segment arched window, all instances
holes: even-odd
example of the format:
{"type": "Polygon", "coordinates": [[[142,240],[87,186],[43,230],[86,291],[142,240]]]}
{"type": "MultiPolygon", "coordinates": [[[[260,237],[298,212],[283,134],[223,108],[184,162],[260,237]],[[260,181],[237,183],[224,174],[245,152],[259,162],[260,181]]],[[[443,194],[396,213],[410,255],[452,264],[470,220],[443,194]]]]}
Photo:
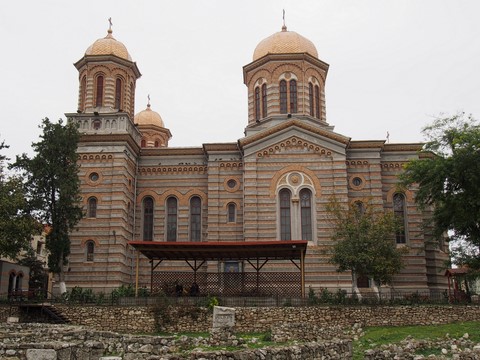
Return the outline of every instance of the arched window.
{"type": "Polygon", "coordinates": [[[88,200],[88,217],[90,218],[94,218],[96,217],[97,207],[97,199],[94,197],[90,197],[88,200]]]}
{"type": "Polygon", "coordinates": [[[12,271],[9,275],[8,292],[9,296],[14,290],[15,292],[15,284],[16,276],[15,272],[12,271]]]}
{"type": "Polygon", "coordinates": [[[310,114],[311,116],[315,116],[314,111],[314,95],[313,84],[311,83],[309,83],[309,104],[310,114]]]}
{"type": "Polygon", "coordinates": [[[94,261],[95,244],[94,241],[89,240],[89,241],[86,242],[86,261],[94,261]]]}
{"type": "Polygon", "coordinates": [[[116,79],[115,96],[115,106],[114,108],[118,110],[122,109],[122,86],[122,80],[119,78],[116,79]]]}
{"type": "Polygon", "coordinates": [[[396,193],[393,197],[393,206],[394,214],[402,226],[402,228],[396,232],[396,244],[406,244],[406,238],[405,205],[405,198],[404,194],[400,193],[396,193]]]}
{"type": "Polygon", "coordinates": [[[319,119],[321,118],[320,113],[320,92],[319,87],[317,84],[315,87],[315,117],[319,119]]]}
{"type": "Polygon", "coordinates": [[[228,206],[228,222],[235,222],[236,220],[236,207],[235,203],[229,203],[228,206]]]}
{"type": "Polygon", "coordinates": [[[98,107],[104,106],[103,105],[103,99],[104,81],[104,77],[101,75],[96,78],[96,102],[95,106],[98,107]]]}
{"type": "Polygon", "coordinates": [[[260,118],[260,89],[261,88],[257,87],[255,89],[255,120],[259,120],[260,118]]]}
{"type": "Polygon", "coordinates": [[[198,196],[193,196],[190,201],[190,241],[201,241],[201,200],[198,196]]]}
{"type": "Polygon", "coordinates": [[[176,241],[177,239],[177,214],[178,210],[177,199],[174,197],[169,197],[167,200],[167,241],[176,241]]]}
{"type": "Polygon", "coordinates": [[[81,84],[80,94],[81,98],[80,103],[80,109],[81,111],[85,111],[86,93],[86,77],[85,75],[82,79],[81,84]]]}
{"type": "Polygon", "coordinates": [[[23,274],[21,273],[19,273],[16,277],[15,290],[22,290],[23,282],[23,274]]]}
{"type": "Polygon", "coordinates": [[[159,147],[159,141],[157,140],[155,140],[154,145],[154,147],[159,147]]]}
{"type": "Polygon", "coordinates": [[[297,113],[297,84],[296,80],[290,80],[289,84],[290,90],[290,113],[297,113]]]}
{"type": "Polygon", "coordinates": [[[280,83],[280,113],[283,114],[287,113],[287,84],[286,80],[281,80],[280,83]]]}
{"type": "Polygon", "coordinates": [[[287,189],[283,189],[279,191],[280,203],[280,234],[281,240],[291,240],[291,202],[290,204],[291,192],[287,189]]]}
{"type": "Polygon", "coordinates": [[[152,198],[150,197],[146,197],[143,202],[143,240],[153,240],[153,219],[154,203],[152,198]]]}
{"type": "Polygon", "coordinates": [[[311,204],[312,194],[309,189],[302,189],[300,192],[300,197],[301,219],[301,230],[302,240],[312,240],[312,202],[311,204]]]}
{"type": "Polygon", "coordinates": [[[264,119],[267,115],[267,85],[264,83],[262,86],[262,116],[264,119]]]}
{"type": "Polygon", "coordinates": [[[354,202],[355,210],[356,211],[358,216],[362,216],[364,215],[366,210],[365,205],[362,201],[356,201],[354,202]]]}
{"type": "Polygon", "coordinates": [[[141,147],[146,147],[146,141],[147,140],[143,139],[141,141],[141,147]]]}

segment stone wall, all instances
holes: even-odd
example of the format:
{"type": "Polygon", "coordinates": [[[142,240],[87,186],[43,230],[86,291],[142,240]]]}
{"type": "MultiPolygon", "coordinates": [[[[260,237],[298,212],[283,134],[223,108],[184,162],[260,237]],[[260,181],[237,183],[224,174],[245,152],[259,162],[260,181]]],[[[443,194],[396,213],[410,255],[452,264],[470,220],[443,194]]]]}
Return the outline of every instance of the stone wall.
{"type": "MultiPolygon", "coordinates": [[[[299,307],[244,307],[236,308],[236,331],[243,332],[260,332],[269,331],[272,326],[282,322],[299,323],[322,326],[338,326],[345,327],[360,323],[363,327],[388,325],[392,326],[441,324],[459,321],[471,321],[480,320],[480,306],[439,306],[389,306],[329,307],[325,306],[299,307]]],[[[134,307],[56,306],[73,324],[84,325],[100,330],[106,330],[135,333],[140,332],[147,333],[154,332],[156,329],[171,333],[178,332],[208,332],[212,325],[212,314],[207,309],[192,306],[164,307],[153,306],[147,307],[134,307]]]]}
{"type": "Polygon", "coordinates": [[[93,331],[81,326],[77,326],[42,324],[0,324],[0,359],[9,360],[106,360],[159,360],[200,359],[204,360],[243,359],[290,359],[294,360],[309,359],[352,359],[351,341],[347,339],[300,343],[294,345],[267,347],[260,349],[241,348],[235,351],[225,350],[208,351],[208,346],[212,345],[207,338],[156,336],[144,336],[124,335],[112,332],[102,331],[93,331]]]}

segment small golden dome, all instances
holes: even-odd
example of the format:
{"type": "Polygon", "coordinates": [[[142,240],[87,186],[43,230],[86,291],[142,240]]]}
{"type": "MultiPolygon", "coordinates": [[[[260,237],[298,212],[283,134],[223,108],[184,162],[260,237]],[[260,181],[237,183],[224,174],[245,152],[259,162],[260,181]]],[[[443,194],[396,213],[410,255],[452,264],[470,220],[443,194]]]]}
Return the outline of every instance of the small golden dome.
{"type": "Polygon", "coordinates": [[[116,40],[112,35],[112,31],[110,28],[106,37],[97,40],[86,50],[85,55],[114,55],[127,60],[132,61],[132,59],[127,49],[124,44],[116,40]]]}
{"type": "Polygon", "coordinates": [[[281,31],[274,34],[266,38],[259,43],[255,49],[253,56],[253,61],[257,60],[262,57],[268,54],[302,53],[307,53],[317,58],[318,58],[318,53],[313,43],[309,40],[296,32],[288,31],[284,24],[281,31]]]}
{"type": "Polygon", "coordinates": [[[150,104],[148,104],[146,109],[138,113],[134,118],[134,123],[138,125],[154,125],[160,127],[165,127],[163,121],[161,117],[158,113],[150,109],[150,104]]]}

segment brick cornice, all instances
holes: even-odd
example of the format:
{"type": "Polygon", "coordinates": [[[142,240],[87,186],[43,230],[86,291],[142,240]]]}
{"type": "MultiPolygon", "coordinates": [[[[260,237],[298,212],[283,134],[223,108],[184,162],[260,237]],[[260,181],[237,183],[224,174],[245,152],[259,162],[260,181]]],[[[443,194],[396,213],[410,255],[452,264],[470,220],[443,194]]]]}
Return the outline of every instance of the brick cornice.
{"type": "Polygon", "coordinates": [[[321,128],[316,126],[311,125],[296,119],[291,119],[293,120],[288,120],[280,124],[256,134],[239,140],[238,142],[240,147],[242,148],[248,145],[261,140],[276,133],[289,128],[290,127],[296,127],[316,134],[335,141],[346,145],[350,142],[350,138],[321,128]]]}
{"type": "Polygon", "coordinates": [[[414,151],[416,152],[421,151],[424,145],[423,143],[394,143],[390,144],[384,144],[383,151],[387,152],[400,151],[414,151]]]}

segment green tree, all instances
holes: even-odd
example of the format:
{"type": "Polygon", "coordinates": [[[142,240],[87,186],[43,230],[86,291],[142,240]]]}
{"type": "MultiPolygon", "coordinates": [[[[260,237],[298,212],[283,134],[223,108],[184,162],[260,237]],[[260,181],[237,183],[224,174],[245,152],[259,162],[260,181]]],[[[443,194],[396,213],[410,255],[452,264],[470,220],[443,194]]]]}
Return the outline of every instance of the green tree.
{"type": "Polygon", "coordinates": [[[351,271],[352,277],[352,292],[361,298],[357,285],[357,276],[367,276],[375,281],[375,286],[383,284],[390,284],[395,274],[403,268],[402,254],[408,252],[407,247],[397,248],[394,239],[395,232],[399,230],[400,226],[393,213],[388,213],[362,203],[352,204],[347,208],[334,199],[328,204],[327,208],[334,225],[333,239],[335,243],[330,261],[337,266],[337,271],[351,271]]]}
{"type": "Polygon", "coordinates": [[[36,255],[31,248],[27,255],[23,258],[19,260],[19,265],[29,266],[29,289],[36,290],[41,290],[45,291],[48,289],[46,288],[48,281],[48,274],[43,265],[42,261],[38,260],[36,255]]]}
{"type": "MultiPolygon", "coordinates": [[[[22,252],[28,251],[31,247],[30,242],[32,235],[40,231],[39,225],[31,215],[22,181],[19,177],[14,175],[8,176],[3,172],[3,162],[8,160],[4,155],[0,155],[0,256],[16,260],[18,255],[22,252]]],[[[0,145],[0,150],[8,147],[3,141],[0,145]]]]}
{"type": "Polygon", "coordinates": [[[70,253],[70,241],[69,234],[82,217],[82,209],[80,203],[78,169],[76,152],[79,136],[77,127],[72,123],[64,125],[61,119],[58,123],[52,123],[45,117],[40,127],[43,131],[40,142],[31,144],[36,154],[32,159],[25,154],[15,160],[13,167],[23,172],[31,206],[38,211],[38,215],[44,224],[48,224],[51,229],[46,235],[46,247],[49,252],[48,263],[50,271],[59,275],[61,293],[66,291],[63,268],[68,262],[68,257],[70,253]]]}
{"type": "Polygon", "coordinates": [[[462,247],[459,248],[457,261],[468,265],[472,268],[480,269],[480,124],[471,115],[467,116],[463,113],[450,117],[437,118],[431,125],[424,128],[423,132],[428,140],[424,147],[423,155],[417,160],[413,160],[408,163],[402,176],[402,182],[404,186],[417,185],[418,189],[415,200],[422,207],[429,207],[433,209],[433,223],[434,233],[438,239],[448,233],[452,240],[460,240],[459,244],[465,243],[470,251],[462,251],[462,247]]]}

